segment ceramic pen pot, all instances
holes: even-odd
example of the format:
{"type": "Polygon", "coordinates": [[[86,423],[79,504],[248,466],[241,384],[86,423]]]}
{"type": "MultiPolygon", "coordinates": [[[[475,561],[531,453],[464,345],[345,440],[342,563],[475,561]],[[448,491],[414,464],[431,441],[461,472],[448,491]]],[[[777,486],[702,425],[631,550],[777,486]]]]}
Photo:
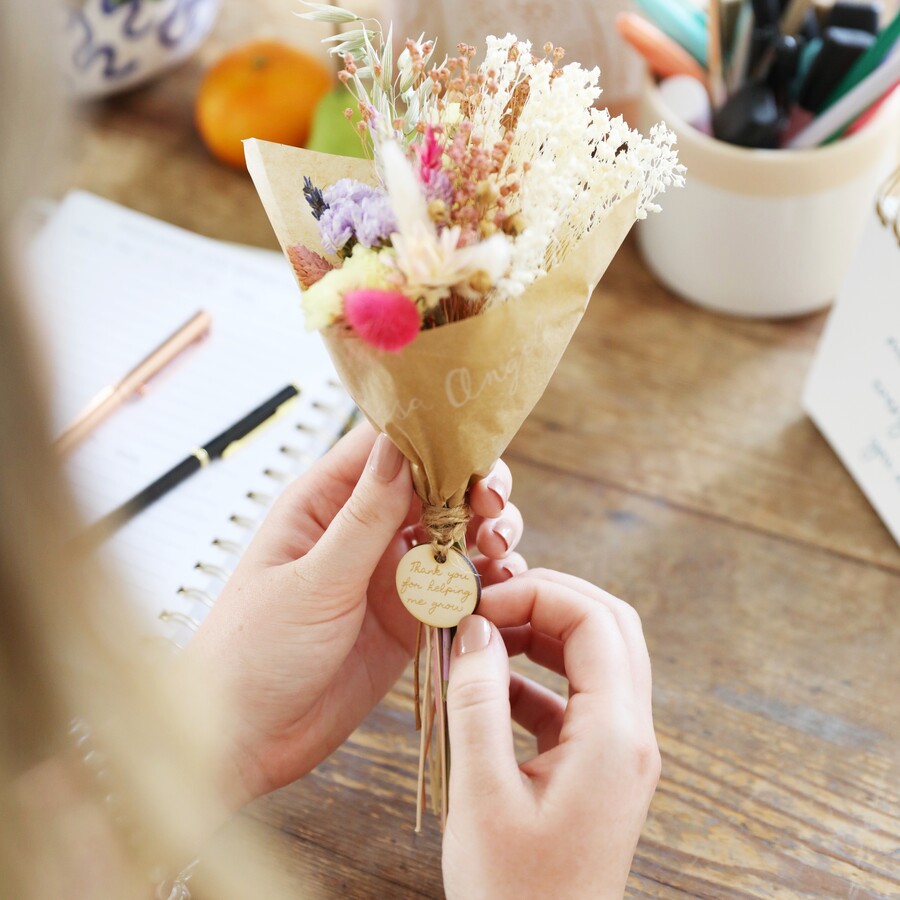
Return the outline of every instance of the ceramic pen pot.
{"type": "Polygon", "coordinates": [[[877,188],[888,171],[896,165],[900,151],[900,91],[896,91],[864,129],[830,145],[807,150],[760,150],[743,148],[715,140],[683,122],[665,102],[654,82],[647,78],[642,94],[641,129],[663,119],[676,134],[679,159],[688,169],[683,189],[667,191],[661,202],[664,211],[638,224],[638,241],[646,263],[660,281],[683,298],[720,312],[753,317],[786,317],[807,314],[831,304],[848,272],[877,188]]]}
{"type": "Polygon", "coordinates": [[[97,98],[139,85],[179,63],[192,53],[209,33],[219,10],[221,0],[68,0],[65,7],[61,48],[63,72],[73,94],[83,98],[97,98]]]}

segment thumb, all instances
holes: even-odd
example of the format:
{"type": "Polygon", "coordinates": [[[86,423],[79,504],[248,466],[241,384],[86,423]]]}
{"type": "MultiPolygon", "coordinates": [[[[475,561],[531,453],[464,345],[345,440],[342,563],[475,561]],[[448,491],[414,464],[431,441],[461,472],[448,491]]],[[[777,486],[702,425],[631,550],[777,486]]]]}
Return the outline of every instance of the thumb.
{"type": "Polygon", "coordinates": [[[453,764],[451,768],[451,807],[460,802],[470,802],[516,784],[517,766],[512,738],[509,693],[510,676],[509,661],[504,642],[497,629],[482,616],[472,615],[461,620],[453,644],[447,700],[449,731],[453,764]]]}
{"type": "Polygon", "coordinates": [[[380,433],[375,442],[355,488],[324,533],[304,559],[316,575],[316,580],[331,588],[345,588],[360,582],[367,584],[375,568],[407,516],[412,498],[412,486],[408,465],[399,449],[386,435],[380,433]]]}

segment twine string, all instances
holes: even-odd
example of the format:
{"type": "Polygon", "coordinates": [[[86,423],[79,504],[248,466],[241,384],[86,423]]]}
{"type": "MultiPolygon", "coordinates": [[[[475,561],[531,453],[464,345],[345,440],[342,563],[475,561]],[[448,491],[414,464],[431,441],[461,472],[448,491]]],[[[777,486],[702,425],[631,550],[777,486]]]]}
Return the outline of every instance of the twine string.
{"type": "Polygon", "coordinates": [[[456,506],[440,506],[424,505],[422,515],[422,524],[425,529],[434,552],[435,560],[440,563],[446,562],[448,550],[455,544],[462,544],[464,540],[468,523],[471,517],[471,513],[468,504],[463,504],[456,506]]]}

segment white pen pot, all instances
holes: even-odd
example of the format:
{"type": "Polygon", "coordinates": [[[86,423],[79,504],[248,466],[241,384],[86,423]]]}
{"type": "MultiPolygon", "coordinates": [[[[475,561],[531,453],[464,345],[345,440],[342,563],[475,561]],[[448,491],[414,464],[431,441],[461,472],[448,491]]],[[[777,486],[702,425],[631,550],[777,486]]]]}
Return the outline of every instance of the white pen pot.
{"type": "Polygon", "coordinates": [[[775,318],[803,315],[828,306],[836,296],[857,248],[866,215],[871,211],[877,186],[900,157],[900,90],[896,91],[869,124],[854,135],[826,146],[807,150],[761,150],[742,148],[716,140],[683,123],[665,102],[654,82],[645,80],[641,109],[641,130],[662,119],[676,134],[680,161],[688,168],[684,188],[668,190],[661,199],[663,211],[638,224],[638,241],[646,263],[659,280],[683,298],[710,309],[736,315],[775,318]]]}

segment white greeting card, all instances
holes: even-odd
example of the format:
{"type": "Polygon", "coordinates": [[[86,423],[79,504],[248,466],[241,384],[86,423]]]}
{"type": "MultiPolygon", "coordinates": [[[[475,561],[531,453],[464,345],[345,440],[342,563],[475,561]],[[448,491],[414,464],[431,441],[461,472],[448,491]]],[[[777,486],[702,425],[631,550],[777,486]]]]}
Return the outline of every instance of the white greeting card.
{"type": "MultiPolygon", "coordinates": [[[[805,388],[804,407],[859,485],[896,540],[900,543],[900,228],[896,225],[900,202],[887,185],[872,214],[850,272],[829,319],[805,388]]],[[[900,179],[900,172],[893,181],[895,189],[900,179]]]]}

